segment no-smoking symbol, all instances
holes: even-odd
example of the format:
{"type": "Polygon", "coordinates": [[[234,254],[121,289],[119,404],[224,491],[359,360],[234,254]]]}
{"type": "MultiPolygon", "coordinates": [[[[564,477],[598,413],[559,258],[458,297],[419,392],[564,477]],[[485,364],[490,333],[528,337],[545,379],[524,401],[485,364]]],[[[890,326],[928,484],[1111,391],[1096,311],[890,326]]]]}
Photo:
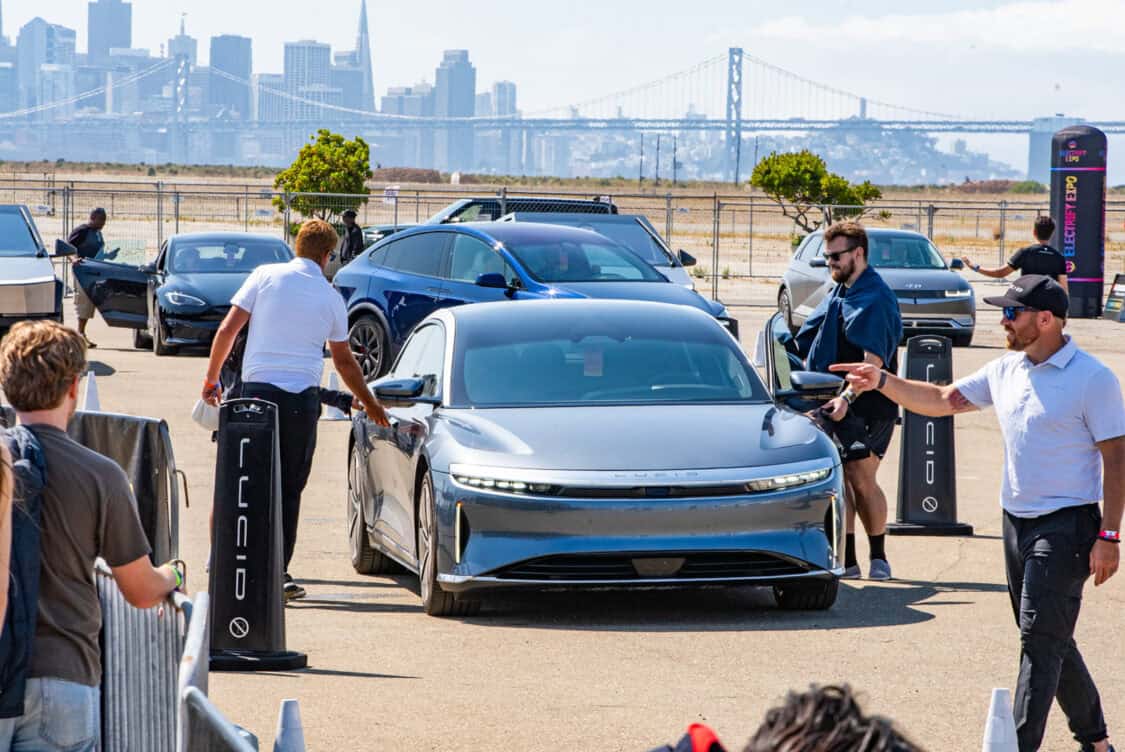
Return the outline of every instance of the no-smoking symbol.
{"type": "Polygon", "coordinates": [[[923,510],[928,513],[933,513],[937,511],[938,507],[938,503],[937,499],[931,496],[927,496],[921,502],[923,510]]]}
{"type": "Polygon", "coordinates": [[[235,617],[229,624],[229,632],[234,638],[239,639],[246,637],[249,631],[249,625],[247,620],[243,617],[235,617]]]}

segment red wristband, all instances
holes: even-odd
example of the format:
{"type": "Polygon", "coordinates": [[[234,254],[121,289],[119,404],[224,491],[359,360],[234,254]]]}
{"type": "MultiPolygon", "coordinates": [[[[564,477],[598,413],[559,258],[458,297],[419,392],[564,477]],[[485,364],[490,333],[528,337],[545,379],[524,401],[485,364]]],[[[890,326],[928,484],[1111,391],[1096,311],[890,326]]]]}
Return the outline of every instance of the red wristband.
{"type": "Polygon", "coordinates": [[[1121,540],[1120,532],[1115,530],[1102,530],[1099,534],[1099,539],[1120,544],[1121,540]]]}

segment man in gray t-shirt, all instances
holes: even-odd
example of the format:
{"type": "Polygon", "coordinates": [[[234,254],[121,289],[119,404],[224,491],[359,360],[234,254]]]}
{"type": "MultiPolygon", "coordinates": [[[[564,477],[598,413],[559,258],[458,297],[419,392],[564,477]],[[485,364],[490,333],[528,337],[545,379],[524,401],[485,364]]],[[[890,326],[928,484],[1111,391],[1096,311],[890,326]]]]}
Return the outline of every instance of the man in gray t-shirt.
{"type": "Polygon", "coordinates": [[[93,572],[96,557],[102,557],[111,568],[119,589],[130,604],[143,609],[158,605],[172,590],[183,586],[183,573],[170,565],[154,568],[147,557],[150,550],[125,473],[112,461],[72,441],[65,430],[76,408],[79,376],[85,370],[85,343],[78,333],[53,322],[18,322],[0,344],[0,386],[16,411],[18,422],[32,431],[43,449],[47,476],[41,504],[40,573],[36,627],[22,716],[0,720],[0,750],[67,750],[71,752],[95,752],[100,738],[100,655],[98,639],[102,619],[93,572]]]}
{"type": "Polygon", "coordinates": [[[1045,275],[1025,275],[1014,282],[1004,296],[984,300],[1001,308],[1009,353],[965,378],[945,387],[897,378],[863,364],[845,364],[832,369],[848,372],[847,379],[857,393],[876,389],[915,414],[941,416],[995,406],[1004,443],[1005,461],[1001,499],[1008,590],[1020,633],[1021,659],[1014,706],[1020,752],[1039,750],[1051,706],[1056,697],[1082,750],[1112,751],[1097,689],[1073,638],[1085,582],[1092,575],[1097,587],[1113,576],[1119,567],[1120,529],[1125,502],[1125,408],[1119,383],[1113,372],[1063,333],[1070,301],[1060,285],[1045,275]]]}

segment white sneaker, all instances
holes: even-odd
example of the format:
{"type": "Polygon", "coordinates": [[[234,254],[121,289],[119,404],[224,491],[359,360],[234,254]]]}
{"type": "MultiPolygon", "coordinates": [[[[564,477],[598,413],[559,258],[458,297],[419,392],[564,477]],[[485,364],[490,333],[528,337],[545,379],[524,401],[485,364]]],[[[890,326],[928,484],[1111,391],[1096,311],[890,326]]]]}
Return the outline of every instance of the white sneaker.
{"type": "Polygon", "coordinates": [[[883,559],[872,559],[869,567],[868,579],[873,580],[889,580],[893,577],[889,562],[883,559]]]}

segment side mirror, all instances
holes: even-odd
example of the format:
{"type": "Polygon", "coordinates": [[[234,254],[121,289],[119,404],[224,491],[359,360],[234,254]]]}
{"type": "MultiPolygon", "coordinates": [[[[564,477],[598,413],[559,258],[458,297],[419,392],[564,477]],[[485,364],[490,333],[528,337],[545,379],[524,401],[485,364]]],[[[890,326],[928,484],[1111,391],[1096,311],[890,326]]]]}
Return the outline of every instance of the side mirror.
{"type": "Polygon", "coordinates": [[[964,268],[964,265],[962,260],[958,258],[955,258],[950,261],[949,268],[952,270],[960,270],[964,268]]]}
{"type": "Polygon", "coordinates": [[[53,257],[62,257],[66,256],[77,255],[77,248],[69,243],[61,239],[56,239],[53,257]]]}
{"type": "Polygon", "coordinates": [[[478,276],[475,283],[478,286],[487,288],[508,289],[510,286],[503,274],[497,273],[486,273],[478,276]]]}
{"type": "Polygon", "coordinates": [[[435,397],[423,396],[430,379],[423,377],[412,377],[414,378],[387,380],[373,385],[374,394],[379,401],[387,405],[408,407],[418,403],[437,404],[441,401],[435,397]]]}
{"type": "Polygon", "coordinates": [[[693,256],[682,249],[677,252],[677,256],[682,266],[687,267],[696,265],[697,259],[693,256]]]}
{"type": "Polygon", "coordinates": [[[827,268],[827,260],[822,257],[815,257],[809,261],[809,266],[813,268],[827,268]]]}
{"type": "Polygon", "coordinates": [[[792,388],[776,394],[777,398],[799,397],[806,400],[825,401],[837,396],[845,380],[837,376],[818,372],[802,371],[795,371],[790,374],[792,388]]]}
{"type": "Polygon", "coordinates": [[[156,273],[156,266],[155,262],[151,262],[140,265],[137,270],[147,275],[152,275],[156,273]]]}

